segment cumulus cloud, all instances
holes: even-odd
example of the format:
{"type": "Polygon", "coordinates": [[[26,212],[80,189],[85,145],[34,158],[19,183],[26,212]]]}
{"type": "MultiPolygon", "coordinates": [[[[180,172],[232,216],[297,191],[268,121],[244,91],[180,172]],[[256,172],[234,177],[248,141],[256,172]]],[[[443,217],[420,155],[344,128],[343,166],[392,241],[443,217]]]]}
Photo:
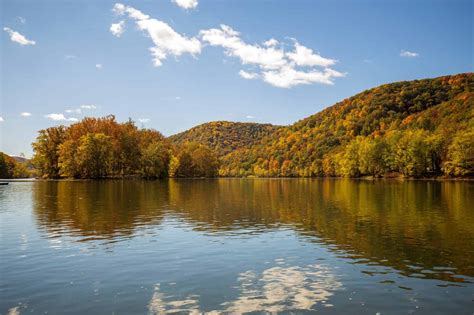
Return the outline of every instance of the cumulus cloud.
{"type": "Polygon", "coordinates": [[[326,67],[334,65],[337,61],[333,59],[328,59],[320,56],[319,54],[314,54],[313,50],[301,45],[297,42],[294,43],[295,50],[286,54],[289,59],[293,61],[299,66],[315,66],[326,67]]]}
{"type": "Polygon", "coordinates": [[[258,78],[260,76],[257,73],[244,71],[245,70],[241,70],[240,69],[239,74],[242,78],[250,80],[258,78]]]}
{"type": "MultiPolygon", "coordinates": [[[[125,16],[136,23],[138,28],[151,38],[154,45],[150,49],[154,66],[159,67],[165,59],[171,56],[177,57],[186,53],[195,56],[201,53],[203,43],[209,45],[223,48],[226,55],[230,57],[238,58],[242,64],[251,67],[250,71],[243,69],[238,72],[241,77],[248,80],[259,79],[276,87],[285,88],[306,84],[320,84],[333,85],[336,78],[344,77],[345,74],[332,68],[337,63],[336,59],[323,57],[318,53],[294,40],[290,48],[276,39],[272,38],[260,44],[249,44],[242,40],[240,33],[228,26],[223,24],[219,27],[200,31],[198,37],[187,37],[178,33],[165,22],[152,18],[148,15],[134,8],[117,2],[112,9],[118,16],[125,16]]],[[[114,24],[109,28],[116,37],[123,33],[123,21],[114,24]]]]}
{"type": "Polygon", "coordinates": [[[110,29],[110,31],[114,36],[119,37],[122,35],[125,30],[125,21],[123,20],[118,23],[115,23],[111,24],[110,29]]]}
{"type": "Polygon", "coordinates": [[[170,55],[177,57],[183,54],[188,53],[194,56],[201,53],[201,42],[196,38],[189,38],[178,33],[166,23],[162,21],[153,18],[132,7],[117,3],[112,10],[118,15],[125,15],[132,20],[134,20],[138,28],[150,37],[154,45],[154,46],[149,49],[151,53],[154,66],[158,67],[162,65],[162,61],[166,59],[170,55]]]}
{"type": "Polygon", "coordinates": [[[103,66],[101,65],[103,64],[96,64],[95,67],[99,70],[101,70],[103,66]]]}
{"type": "Polygon", "coordinates": [[[276,39],[272,38],[273,39],[268,40],[263,43],[265,45],[263,46],[272,47],[278,45],[279,43],[276,39]]]}
{"type": "Polygon", "coordinates": [[[74,122],[78,121],[78,119],[73,117],[68,117],[70,118],[65,117],[64,114],[60,113],[61,114],[56,113],[52,113],[52,114],[45,115],[45,117],[51,120],[56,121],[67,121],[74,122]]]}
{"type": "Polygon", "coordinates": [[[24,112],[20,113],[20,116],[23,117],[28,117],[32,116],[32,114],[28,112],[24,112]]]}
{"type": "Polygon", "coordinates": [[[230,27],[226,25],[221,25],[220,29],[216,29],[202,30],[200,33],[202,40],[213,46],[220,46],[224,48],[226,55],[239,58],[243,64],[257,65],[265,69],[274,69],[279,68],[287,63],[285,56],[284,51],[275,47],[262,47],[258,45],[251,45],[244,42],[240,39],[240,33],[234,30],[230,27]]]}
{"type": "Polygon", "coordinates": [[[419,53],[409,51],[405,50],[401,50],[400,55],[402,57],[410,58],[414,58],[419,56],[419,53]]]}
{"type": "Polygon", "coordinates": [[[35,41],[27,39],[25,36],[15,31],[8,27],[4,27],[3,30],[9,34],[10,36],[11,41],[15,42],[23,46],[28,45],[35,45],[36,43],[35,41]]]}
{"type": "Polygon", "coordinates": [[[196,8],[198,4],[198,0],[173,0],[171,1],[180,7],[187,10],[196,8]]]}
{"type": "Polygon", "coordinates": [[[221,25],[218,29],[215,28],[201,31],[200,36],[203,41],[212,46],[219,46],[223,48],[226,55],[240,59],[242,64],[257,67],[258,71],[249,72],[244,70],[239,71],[239,75],[245,79],[253,79],[260,78],[265,82],[270,84],[276,87],[287,88],[303,84],[311,84],[316,83],[333,85],[335,78],[342,77],[346,75],[329,67],[337,63],[337,60],[323,57],[311,49],[299,44],[295,39],[293,45],[293,50],[286,51],[281,43],[275,39],[266,40],[262,45],[256,44],[249,44],[243,41],[240,37],[240,33],[226,25],[221,25]]]}
{"type": "Polygon", "coordinates": [[[246,118],[249,119],[253,119],[257,117],[251,115],[247,115],[246,118]]]}
{"type": "Polygon", "coordinates": [[[288,88],[299,85],[304,84],[321,83],[319,84],[333,85],[333,78],[344,77],[344,74],[334,70],[327,68],[323,70],[314,70],[304,71],[296,70],[293,66],[289,65],[281,68],[277,70],[267,71],[263,72],[263,80],[268,83],[274,86],[284,88],[288,88]]]}
{"type": "Polygon", "coordinates": [[[4,120],[2,116],[0,116],[0,122],[4,122],[4,120]]]}

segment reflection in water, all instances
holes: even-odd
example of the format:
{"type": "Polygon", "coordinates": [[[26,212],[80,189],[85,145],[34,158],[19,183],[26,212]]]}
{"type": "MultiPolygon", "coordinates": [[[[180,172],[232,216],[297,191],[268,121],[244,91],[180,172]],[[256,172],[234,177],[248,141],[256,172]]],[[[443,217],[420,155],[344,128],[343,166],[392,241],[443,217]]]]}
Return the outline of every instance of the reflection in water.
{"type": "Polygon", "coordinates": [[[211,235],[251,235],[255,233],[263,233],[283,225],[292,227],[303,238],[323,245],[356,263],[386,266],[396,269],[405,276],[442,280],[461,283],[474,276],[474,182],[426,181],[377,181],[286,179],[219,179],[211,180],[127,181],[81,182],[36,182],[34,203],[37,220],[54,240],[65,234],[74,236],[85,242],[99,239],[113,242],[132,237],[137,229],[160,226],[164,217],[171,216],[185,220],[196,230],[211,235]]]}
{"type": "Polygon", "coordinates": [[[251,312],[265,312],[275,313],[287,310],[311,310],[318,302],[324,304],[328,307],[332,304],[325,304],[335,291],[343,285],[335,279],[328,267],[320,265],[309,265],[304,267],[295,266],[289,267],[285,267],[277,266],[264,270],[260,276],[253,271],[248,271],[240,274],[239,281],[241,294],[237,300],[225,303],[226,308],[225,313],[234,313],[239,314],[251,312]]]}
{"type": "MultiPolygon", "coordinates": [[[[222,303],[223,309],[205,312],[211,314],[241,314],[255,312],[261,312],[276,313],[293,310],[311,310],[319,303],[331,308],[332,304],[326,303],[336,290],[343,286],[335,277],[327,266],[315,264],[302,267],[298,266],[283,267],[277,266],[266,269],[260,274],[252,270],[241,273],[238,278],[240,295],[235,300],[222,303]]],[[[157,284],[148,306],[149,314],[182,313],[199,314],[203,313],[199,306],[199,296],[192,295],[183,300],[176,300],[171,296],[167,296],[159,289],[161,285],[157,284]]]]}
{"type": "Polygon", "coordinates": [[[74,236],[80,236],[82,241],[91,241],[105,239],[121,238],[132,235],[135,227],[150,224],[159,224],[162,217],[162,210],[167,198],[167,190],[163,182],[128,181],[70,181],[68,182],[46,182],[38,183],[35,192],[36,202],[35,206],[38,219],[48,230],[50,236],[54,238],[69,233],[74,236]]]}
{"type": "Polygon", "coordinates": [[[177,313],[200,314],[198,296],[192,295],[183,300],[173,300],[171,296],[166,296],[161,292],[160,288],[160,284],[156,284],[155,286],[153,295],[148,306],[149,314],[156,314],[177,313]]]}
{"type": "Polygon", "coordinates": [[[19,306],[15,306],[17,307],[10,308],[8,311],[7,315],[20,315],[20,308],[19,306]]]}

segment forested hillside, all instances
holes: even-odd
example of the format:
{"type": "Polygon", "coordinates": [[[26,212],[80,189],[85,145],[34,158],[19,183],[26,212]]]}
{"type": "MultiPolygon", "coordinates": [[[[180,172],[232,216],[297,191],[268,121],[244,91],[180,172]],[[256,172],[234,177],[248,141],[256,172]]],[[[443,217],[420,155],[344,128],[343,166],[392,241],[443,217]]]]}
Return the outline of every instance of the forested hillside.
{"type": "Polygon", "coordinates": [[[260,144],[234,151],[222,159],[219,173],[223,176],[348,176],[353,177],[367,175],[381,176],[394,172],[416,177],[442,174],[459,176],[473,174],[474,170],[474,122],[473,118],[474,96],[474,73],[468,73],[431,79],[386,84],[363,92],[336,104],[289,127],[279,129],[275,135],[263,139],[260,144]]]}
{"type": "Polygon", "coordinates": [[[269,124],[247,123],[220,121],[216,121],[199,125],[188,130],[169,137],[169,139],[173,144],[181,145],[187,142],[196,142],[207,146],[214,150],[219,157],[221,157],[237,149],[248,147],[260,143],[263,138],[267,136],[272,136],[280,127],[269,124]]]}
{"type": "Polygon", "coordinates": [[[28,161],[26,159],[18,157],[12,157],[0,151],[0,179],[22,178],[26,178],[31,176],[30,172],[27,166],[28,161]]]}
{"type": "Polygon", "coordinates": [[[253,176],[287,177],[336,176],[354,177],[365,176],[393,176],[422,177],[445,176],[474,176],[474,73],[468,73],[438,78],[385,84],[358,94],[307,118],[285,127],[251,123],[213,122],[201,125],[165,139],[157,130],[139,129],[132,120],[119,124],[112,115],[102,118],[87,118],[68,127],[59,126],[41,130],[33,148],[35,152],[33,162],[41,176],[51,178],[67,177],[86,178],[120,177],[129,175],[149,178],[174,177],[253,176]]]}

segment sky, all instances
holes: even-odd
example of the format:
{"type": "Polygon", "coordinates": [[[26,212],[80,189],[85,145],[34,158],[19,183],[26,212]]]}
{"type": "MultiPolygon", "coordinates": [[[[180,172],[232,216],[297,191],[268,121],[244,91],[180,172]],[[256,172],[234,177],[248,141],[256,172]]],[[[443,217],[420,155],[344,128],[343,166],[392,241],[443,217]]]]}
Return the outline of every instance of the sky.
{"type": "Polygon", "coordinates": [[[165,135],[173,134],[205,122],[220,120],[269,123],[283,125],[291,124],[366,89],[391,82],[426,78],[473,71],[473,0],[393,0],[354,1],[344,0],[159,0],[125,1],[91,0],[62,1],[54,0],[0,0],[1,43],[0,50],[0,150],[11,155],[32,155],[31,143],[35,140],[38,130],[61,124],[68,125],[88,116],[100,117],[113,113],[119,122],[132,118],[140,127],[157,129],[165,135]]]}

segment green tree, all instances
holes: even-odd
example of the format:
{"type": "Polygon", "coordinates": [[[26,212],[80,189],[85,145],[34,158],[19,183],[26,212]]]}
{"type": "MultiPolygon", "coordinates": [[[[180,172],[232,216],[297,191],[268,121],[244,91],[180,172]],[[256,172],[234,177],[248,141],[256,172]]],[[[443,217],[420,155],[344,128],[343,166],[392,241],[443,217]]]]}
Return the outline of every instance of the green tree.
{"type": "Polygon", "coordinates": [[[10,159],[7,155],[1,152],[0,153],[0,178],[7,179],[12,178],[13,176],[12,167],[10,159]]]}
{"type": "Polygon", "coordinates": [[[390,169],[385,160],[385,157],[389,154],[389,150],[388,145],[383,138],[378,137],[374,139],[368,138],[364,138],[360,139],[359,149],[358,153],[359,159],[359,170],[362,175],[382,176],[390,169]]]}
{"type": "Polygon", "coordinates": [[[470,175],[474,174],[474,129],[464,130],[457,132],[452,142],[448,148],[447,158],[447,162],[443,165],[443,171],[448,175],[461,176],[470,175]]]}
{"type": "Polygon", "coordinates": [[[395,155],[395,163],[398,169],[403,175],[408,176],[419,177],[424,175],[427,173],[431,163],[430,161],[429,148],[426,140],[430,135],[429,133],[423,130],[410,130],[401,132],[401,135],[398,139],[398,141],[392,151],[395,155]]]}
{"type": "Polygon", "coordinates": [[[141,170],[141,175],[147,178],[162,178],[168,176],[168,171],[170,160],[170,155],[168,147],[161,142],[152,142],[145,148],[141,150],[141,165],[140,172],[141,170]]]}
{"type": "Polygon", "coordinates": [[[77,145],[75,141],[71,140],[67,140],[59,146],[59,162],[60,172],[61,176],[69,177],[73,177],[75,178],[80,177],[80,166],[78,165],[77,150],[77,145]]]}
{"type": "Polygon", "coordinates": [[[360,140],[361,139],[357,138],[350,142],[344,149],[343,153],[336,155],[336,166],[337,168],[336,173],[345,177],[357,177],[360,175],[359,168],[359,152],[360,140]]]}
{"type": "Polygon", "coordinates": [[[58,126],[56,127],[51,127],[40,131],[36,141],[32,144],[34,152],[33,163],[43,177],[52,178],[59,178],[60,174],[59,159],[59,147],[64,142],[66,135],[66,128],[63,126],[58,126]]]}
{"type": "Polygon", "coordinates": [[[81,177],[86,178],[103,178],[110,174],[112,158],[112,145],[110,141],[110,137],[100,133],[94,134],[90,133],[80,138],[80,144],[77,150],[77,158],[81,177]]]}

